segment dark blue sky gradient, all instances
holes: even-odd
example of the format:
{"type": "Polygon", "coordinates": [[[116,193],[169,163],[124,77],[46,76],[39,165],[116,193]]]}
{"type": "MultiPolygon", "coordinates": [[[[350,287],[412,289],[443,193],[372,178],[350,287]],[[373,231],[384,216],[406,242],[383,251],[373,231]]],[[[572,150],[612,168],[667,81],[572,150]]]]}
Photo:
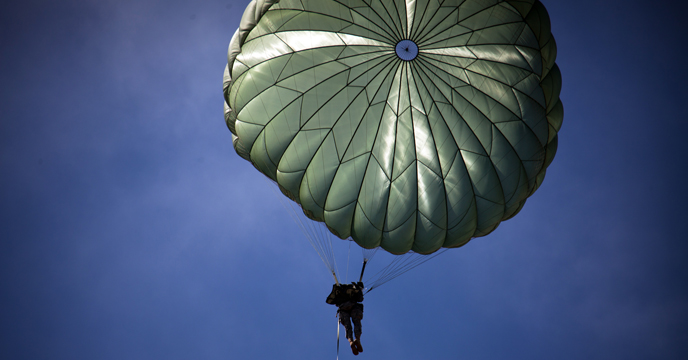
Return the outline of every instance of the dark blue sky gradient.
{"type": "MultiPolygon", "coordinates": [[[[335,309],[323,303],[332,282],[324,266],[259,173],[235,154],[223,119],[221,83],[227,48],[246,1],[24,0],[0,4],[0,356],[4,359],[270,359],[335,358],[335,309]]],[[[362,359],[688,359],[688,274],[686,162],[688,125],[685,54],[687,6],[674,1],[548,1],[544,2],[550,13],[563,79],[564,124],[560,133],[559,150],[544,183],[517,217],[502,224],[493,234],[446,253],[367,295],[362,359]]],[[[360,253],[352,250],[348,281],[358,273],[360,253]]],[[[335,243],[346,261],[347,243],[335,243]]],[[[347,350],[340,358],[354,358],[347,350]]]]}

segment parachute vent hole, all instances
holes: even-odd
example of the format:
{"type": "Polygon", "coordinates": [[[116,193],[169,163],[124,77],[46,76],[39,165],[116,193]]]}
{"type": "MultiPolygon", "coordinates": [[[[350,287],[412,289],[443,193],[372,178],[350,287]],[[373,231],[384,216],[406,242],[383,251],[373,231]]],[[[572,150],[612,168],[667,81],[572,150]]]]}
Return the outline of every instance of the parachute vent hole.
{"type": "Polygon", "coordinates": [[[406,39],[398,42],[395,48],[395,51],[397,55],[401,60],[408,61],[414,60],[417,56],[419,51],[418,47],[414,41],[406,39]]]}

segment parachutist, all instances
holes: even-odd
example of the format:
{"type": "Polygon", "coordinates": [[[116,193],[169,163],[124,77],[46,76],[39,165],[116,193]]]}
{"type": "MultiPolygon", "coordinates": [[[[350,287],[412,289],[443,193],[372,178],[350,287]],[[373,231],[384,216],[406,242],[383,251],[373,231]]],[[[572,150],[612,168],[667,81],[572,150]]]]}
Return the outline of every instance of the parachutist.
{"type": "Polygon", "coordinates": [[[346,328],[346,335],[354,356],[363,351],[360,340],[362,330],[361,323],[363,316],[363,295],[364,285],[360,281],[356,283],[354,281],[350,284],[334,284],[332,291],[326,299],[326,303],[338,306],[338,314],[340,323],[346,328]],[[353,334],[351,322],[353,322],[353,334]],[[353,335],[354,333],[356,338],[354,339],[353,335]]]}

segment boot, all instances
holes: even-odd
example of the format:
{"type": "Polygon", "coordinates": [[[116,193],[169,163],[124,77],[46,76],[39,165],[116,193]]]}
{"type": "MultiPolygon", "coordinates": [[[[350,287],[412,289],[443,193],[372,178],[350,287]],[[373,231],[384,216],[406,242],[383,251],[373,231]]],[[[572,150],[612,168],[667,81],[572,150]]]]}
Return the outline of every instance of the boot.
{"type": "Polygon", "coordinates": [[[359,338],[354,341],[354,345],[355,345],[359,353],[364,351],[363,350],[362,347],[360,343],[360,338],[359,338]]]}
{"type": "Polygon", "coordinates": [[[358,349],[354,340],[350,339],[349,340],[350,346],[352,351],[354,355],[358,355],[359,353],[358,349]]]}

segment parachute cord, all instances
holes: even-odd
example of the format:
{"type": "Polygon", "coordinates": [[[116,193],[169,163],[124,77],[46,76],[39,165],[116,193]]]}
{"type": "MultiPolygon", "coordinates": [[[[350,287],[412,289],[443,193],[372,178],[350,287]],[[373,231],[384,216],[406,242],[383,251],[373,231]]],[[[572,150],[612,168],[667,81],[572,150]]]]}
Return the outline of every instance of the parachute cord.
{"type": "MultiPolygon", "coordinates": [[[[324,224],[311,221],[305,220],[303,210],[300,205],[284,200],[282,194],[277,192],[274,187],[271,187],[272,191],[287,210],[292,218],[328,269],[332,275],[336,283],[339,284],[339,280],[337,275],[338,271],[332,243],[332,234],[326,230],[324,224]]],[[[442,253],[448,249],[443,249],[431,255],[422,255],[410,252],[404,255],[395,257],[392,262],[366,282],[372,282],[371,286],[367,289],[366,293],[405,273],[442,253]]],[[[365,264],[373,258],[379,249],[379,247],[374,249],[362,249],[362,253],[364,260],[362,275],[365,268],[365,264]]],[[[348,282],[348,271],[350,256],[350,242],[349,247],[349,254],[347,260],[347,272],[346,277],[348,282]]],[[[274,181],[266,177],[262,177],[267,181],[271,182],[276,185],[274,181]]]]}
{"type": "Polygon", "coordinates": [[[380,248],[381,247],[377,247],[373,249],[360,248],[362,249],[362,256],[364,260],[372,260],[375,255],[380,248]]]}
{"type": "MultiPolygon", "coordinates": [[[[332,244],[332,236],[330,232],[326,230],[324,225],[321,223],[317,223],[313,221],[307,221],[312,227],[318,231],[319,235],[318,239],[320,239],[323,247],[325,251],[327,251],[328,255],[328,259],[330,259],[332,263],[334,271],[334,274],[338,273],[336,259],[334,255],[334,250],[332,244]]],[[[336,280],[336,274],[335,277],[336,280]]]]}
{"type": "MultiPolygon", "coordinates": [[[[303,216],[303,211],[299,205],[300,215],[292,202],[285,202],[282,195],[276,191],[274,186],[269,186],[284,208],[288,210],[289,215],[299,228],[333,276],[338,285],[337,269],[331,237],[330,233],[323,230],[323,226],[316,224],[312,221],[304,221],[303,216]]],[[[267,177],[263,177],[266,181],[271,182],[276,185],[276,183],[267,177]]]]}
{"type": "Polygon", "coordinates": [[[376,288],[407,272],[416,267],[441,254],[448,250],[445,248],[431,255],[422,255],[415,253],[408,253],[404,255],[396,257],[385,267],[372,278],[371,282],[372,282],[371,286],[367,289],[366,294],[376,288]]]}
{"type": "Polygon", "coordinates": [[[417,258],[415,253],[409,256],[401,257],[396,258],[380,272],[379,278],[372,283],[371,288],[378,287],[383,284],[387,282],[409,270],[410,270],[411,266],[417,258]]]}
{"type": "Polygon", "coordinates": [[[317,252],[322,253],[329,261],[328,267],[332,273],[335,279],[335,282],[338,283],[337,276],[338,271],[335,257],[330,233],[324,230],[324,226],[313,221],[306,220],[305,222],[308,226],[311,232],[316,235],[314,237],[320,250],[316,249],[317,252]]]}
{"type": "Polygon", "coordinates": [[[378,276],[377,280],[374,280],[369,291],[405,273],[447,250],[446,249],[430,256],[424,256],[413,253],[407,256],[396,258],[378,274],[375,275],[378,276]]]}

